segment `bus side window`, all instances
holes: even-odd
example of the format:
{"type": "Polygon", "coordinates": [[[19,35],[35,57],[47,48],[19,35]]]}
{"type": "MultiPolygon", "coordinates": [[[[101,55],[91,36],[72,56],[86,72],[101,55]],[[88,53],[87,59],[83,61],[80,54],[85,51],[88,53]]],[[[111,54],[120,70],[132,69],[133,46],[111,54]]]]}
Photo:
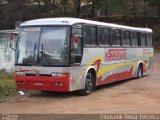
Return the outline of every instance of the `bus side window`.
{"type": "Polygon", "coordinates": [[[104,30],[104,28],[100,27],[98,30],[98,36],[99,44],[101,45],[105,45],[104,30]]]}
{"type": "Polygon", "coordinates": [[[147,33],[146,36],[147,42],[147,46],[151,47],[152,45],[152,34],[151,33],[147,33]]]}
{"type": "Polygon", "coordinates": [[[130,35],[129,31],[123,30],[122,29],[121,34],[122,45],[126,45],[129,46],[130,44],[130,35]]]}
{"type": "Polygon", "coordinates": [[[111,36],[111,41],[112,45],[115,45],[116,39],[116,33],[115,29],[111,29],[111,34],[110,32],[111,36]]]}
{"type": "Polygon", "coordinates": [[[131,40],[132,46],[138,46],[138,36],[137,32],[133,31],[131,33],[131,40]]]}
{"type": "Polygon", "coordinates": [[[82,37],[82,30],[79,28],[73,28],[72,30],[72,34],[77,35],[81,37],[82,37]]]}
{"type": "Polygon", "coordinates": [[[121,40],[120,35],[120,30],[112,29],[111,30],[111,35],[112,45],[120,45],[120,38],[121,40]]]}
{"type": "Polygon", "coordinates": [[[83,28],[83,38],[84,44],[89,44],[90,42],[90,38],[91,40],[90,36],[91,38],[90,33],[90,26],[84,25],[83,28]]]}
{"type": "Polygon", "coordinates": [[[146,46],[146,34],[144,33],[140,33],[140,39],[141,43],[140,41],[141,45],[142,46],[146,46]]]}
{"type": "Polygon", "coordinates": [[[91,39],[90,44],[95,45],[96,45],[97,41],[97,34],[96,27],[92,26],[90,28],[91,33],[90,31],[91,35],[91,39]]]}
{"type": "Polygon", "coordinates": [[[96,45],[97,43],[97,32],[96,27],[87,25],[84,25],[83,28],[83,36],[84,44],[89,45],[96,45]]]}
{"type": "Polygon", "coordinates": [[[110,45],[110,36],[109,29],[107,28],[100,27],[98,31],[98,36],[99,44],[102,45],[110,45]]]}
{"type": "Polygon", "coordinates": [[[105,44],[106,45],[110,45],[110,32],[108,28],[105,28],[104,31],[105,44]]]}
{"type": "Polygon", "coordinates": [[[117,45],[121,45],[121,36],[120,29],[119,31],[117,28],[116,33],[117,45]]]}

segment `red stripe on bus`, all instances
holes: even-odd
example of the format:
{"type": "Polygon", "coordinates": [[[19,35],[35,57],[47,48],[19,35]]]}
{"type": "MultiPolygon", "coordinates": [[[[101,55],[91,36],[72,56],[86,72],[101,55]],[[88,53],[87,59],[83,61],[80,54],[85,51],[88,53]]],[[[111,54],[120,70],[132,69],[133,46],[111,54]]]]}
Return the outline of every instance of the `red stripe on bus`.
{"type": "Polygon", "coordinates": [[[101,60],[99,59],[95,61],[92,65],[97,65],[97,71],[96,69],[97,75],[101,64],[101,60]]]}
{"type": "Polygon", "coordinates": [[[107,84],[105,83],[110,83],[118,81],[125,80],[131,78],[135,77],[134,76],[133,74],[132,76],[133,67],[132,67],[128,70],[130,71],[127,71],[119,73],[113,74],[107,77],[102,81],[101,77],[102,79],[102,76],[97,79],[97,86],[100,85],[107,84]]]}

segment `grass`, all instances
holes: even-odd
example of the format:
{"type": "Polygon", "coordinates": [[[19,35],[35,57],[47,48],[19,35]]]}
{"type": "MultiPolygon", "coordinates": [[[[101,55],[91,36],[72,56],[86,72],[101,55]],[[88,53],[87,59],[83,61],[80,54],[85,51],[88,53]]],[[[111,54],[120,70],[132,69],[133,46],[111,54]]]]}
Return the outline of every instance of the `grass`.
{"type": "Polygon", "coordinates": [[[1,101],[10,96],[11,96],[16,93],[16,88],[14,78],[14,74],[12,73],[8,73],[4,71],[6,70],[1,70],[0,73],[0,101],[1,101]]]}

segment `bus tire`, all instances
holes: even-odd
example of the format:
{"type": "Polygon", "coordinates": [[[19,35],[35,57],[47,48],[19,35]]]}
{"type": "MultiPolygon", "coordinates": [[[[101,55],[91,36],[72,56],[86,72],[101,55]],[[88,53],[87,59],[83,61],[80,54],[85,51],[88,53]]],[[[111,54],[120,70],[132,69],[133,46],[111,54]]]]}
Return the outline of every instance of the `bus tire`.
{"type": "Polygon", "coordinates": [[[84,96],[88,95],[92,92],[94,91],[96,82],[95,77],[92,72],[91,70],[89,71],[88,72],[85,79],[85,88],[78,91],[79,93],[78,94],[82,96],[84,96]]]}
{"type": "Polygon", "coordinates": [[[137,74],[136,78],[138,79],[142,77],[143,77],[143,67],[142,63],[140,63],[137,70],[137,74]]]}

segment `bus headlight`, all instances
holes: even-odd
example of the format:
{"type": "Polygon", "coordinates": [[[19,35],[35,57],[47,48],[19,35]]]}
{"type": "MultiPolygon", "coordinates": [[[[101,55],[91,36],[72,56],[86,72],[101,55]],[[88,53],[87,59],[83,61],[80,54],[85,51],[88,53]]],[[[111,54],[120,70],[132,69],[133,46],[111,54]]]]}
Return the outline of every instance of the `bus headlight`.
{"type": "Polygon", "coordinates": [[[51,73],[51,76],[54,77],[65,77],[67,75],[64,73],[51,73]]]}
{"type": "Polygon", "coordinates": [[[25,76],[25,72],[16,72],[16,75],[23,76],[25,76]]]}

